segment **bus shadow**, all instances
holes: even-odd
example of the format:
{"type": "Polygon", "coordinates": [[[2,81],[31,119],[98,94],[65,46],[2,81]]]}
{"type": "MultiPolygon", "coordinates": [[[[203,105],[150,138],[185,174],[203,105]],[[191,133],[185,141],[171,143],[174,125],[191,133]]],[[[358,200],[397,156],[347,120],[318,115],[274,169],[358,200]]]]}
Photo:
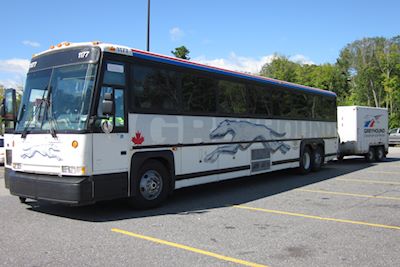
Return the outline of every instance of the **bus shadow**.
{"type": "MultiPolygon", "coordinates": [[[[289,170],[279,171],[252,177],[243,177],[237,179],[176,190],[163,206],[154,209],[146,210],[135,210],[128,206],[125,200],[117,200],[97,203],[89,206],[74,207],[31,201],[26,203],[30,205],[29,210],[33,211],[66,218],[91,222],[106,222],[171,214],[181,215],[200,214],[207,213],[211,209],[219,208],[234,205],[243,204],[291,190],[330,179],[374,166],[376,163],[366,163],[363,158],[352,158],[350,159],[345,159],[341,162],[334,161],[324,166],[319,172],[306,175],[298,175],[295,170],[289,170]]],[[[389,158],[386,162],[393,162],[400,161],[400,158],[389,158]]]]}

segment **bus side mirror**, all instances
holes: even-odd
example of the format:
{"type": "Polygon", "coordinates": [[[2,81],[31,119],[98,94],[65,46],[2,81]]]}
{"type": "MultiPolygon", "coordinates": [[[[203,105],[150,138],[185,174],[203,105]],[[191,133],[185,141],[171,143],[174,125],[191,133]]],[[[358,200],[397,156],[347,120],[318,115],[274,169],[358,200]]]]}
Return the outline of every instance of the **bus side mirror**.
{"type": "Polygon", "coordinates": [[[3,118],[5,117],[5,99],[3,98],[0,108],[0,117],[3,118]]]}
{"type": "Polygon", "coordinates": [[[103,115],[109,116],[113,114],[113,106],[114,104],[113,97],[112,93],[105,93],[104,96],[104,98],[102,102],[102,109],[103,115]]]}
{"type": "Polygon", "coordinates": [[[17,107],[16,94],[16,90],[11,88],[7,89],[5,89],[4,94],[3,101],[0,108],[0,114],[3,119],[5,123],[5,128],[8,129],[14,129],[15,127],[17,115],[17,107]]]}

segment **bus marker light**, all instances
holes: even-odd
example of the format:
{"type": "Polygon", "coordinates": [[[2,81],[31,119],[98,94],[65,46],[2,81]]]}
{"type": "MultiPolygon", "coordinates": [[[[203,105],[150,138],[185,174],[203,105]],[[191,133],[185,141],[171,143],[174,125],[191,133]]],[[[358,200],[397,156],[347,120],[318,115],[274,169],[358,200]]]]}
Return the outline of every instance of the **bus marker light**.
{"type": "Polygon", "coordinates": [[[62,43],[60,43],[58,44],[57,45],[58,48],[62,47],[62,43]]]}
{"type": "Polygon", "coordinates": [[[56,46],[52,45],[51,44],[50,49],[54,49],[55,47],[56,46]]]}
{"type": "Polygon", "coordinates": [[[78,143],[75,139],[72,143],[72,147],[75,148],[79,147],[78,146],[78,143]]]}
{"type": "Polygon", "coordinates": [[[64,44],[65,46],[69,46],[71,44],[69,42],[65,42],[64,44]]]}

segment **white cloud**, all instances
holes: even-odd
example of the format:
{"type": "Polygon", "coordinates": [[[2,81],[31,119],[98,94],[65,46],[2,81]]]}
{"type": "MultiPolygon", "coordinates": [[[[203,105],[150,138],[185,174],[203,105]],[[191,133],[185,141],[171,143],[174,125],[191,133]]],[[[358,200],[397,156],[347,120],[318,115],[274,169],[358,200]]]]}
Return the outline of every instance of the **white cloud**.
{"type": "Polygon", "coordinates": [[[28,40],[24,40],[22,43],[27,46],[36,47],[40,47],[40,43],[33,41],[28,40]]]}
{"type": "Polygon", "coordinates": [[[315,62],[312,61],[307,57],[303,55],[299,54],[292,56],[289,57],[289,60],[303,65],[315,65],[315,62]]]}
{"type": "Polygon", "coordinates": [[[0,79],[0,85],[4,86],[6,88],[10,88],[19,89],[21,90],[24,84],[24,80],[23,77],[15,77],[15,79],[0,79]]]}
{"type": "Polygon", "coordinates": [[[171,28],[169,32],[171,40],[174,41],[180,40],[184,35],[184,31],[182,30],[178,27],[171,28]]]}
{"type": "Polygon", "coordinates": [[[258,58],[255,58],[239,56],[232,52],[228,58],[207,59],[203,56],[199,57],[193,59],[193,61],[204,64],[216,67],[237,71],[254,74],[258,74],[261,70],[261,69],[264,64],[272,62],[276,55],[269,55],[258,58]]]}
{"type": "Polygon", "coordinates": [[[22,74],[26,74],[29,68],[30,61],[26,59],[22,59],[14,58],[12,59],[4,60],[0,60],[0,72],[4,72],[22,74]]]}
{"type": "MultiPolygon", "coordinates": [[[[202,56],[193,59],[193,61],[203,64],[221,68],[226,69],[247,73],[255,74],[259,74],[263,66],[267,63],[271,63],[278,55],[274,54],[263,56],[258,58],[246,57],[237,55],[232,51],[229,56],[230,57],[225,58],[207,59],[206,57],[202,56]]],[[[306,64],[311,65],[315,63],[305,56],[300,54],[292,56],[288,60],[301,64],[306,64]]]]}
{"type": "Polygon", "coordinates": [[[23,86],[26,76],[26,74],[29,68],[30,61],[26,59],[22,59],[14,58],[15,59],[1,60],[0,61],[0,82],[3,86],[8,87],[17,88],[23,86]]]}

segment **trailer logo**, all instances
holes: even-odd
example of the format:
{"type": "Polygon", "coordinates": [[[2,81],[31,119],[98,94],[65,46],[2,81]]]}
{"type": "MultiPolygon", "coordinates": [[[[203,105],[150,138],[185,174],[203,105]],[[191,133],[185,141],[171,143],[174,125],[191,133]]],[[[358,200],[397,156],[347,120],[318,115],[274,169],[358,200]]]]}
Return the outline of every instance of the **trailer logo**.
{"type": "Polygon", "coordinates": [[[290,146],[281,141],[272,139],[284,137],[287,133],[279,133],[265,125],[252,123],[247,121],[223,120],[210,134],[210,139],[220,139],[229,134],[232,136],[231,141],[234,144],[229,144],[219,147],[204,157],[204,161],[213,163],[218,159],[221,154],[225,154],[232,155],[236,154],[239,150],[244,151],[248,149],[253,143],[258,142],[262,143],[266,151],[274,153],[279,150],[281,153],[285,154],[290,150],[290,146]]]}
{"type": "Polygon", "coordinates": [[[380,125],[380,119],[382,116],[383,115],[370,116],[372,115],[367,115],[366,117],[365,115],[364,129],[364,133],[374,133],[378,134],[385,133],[385,129],[383,128],[378,128],[380,125]]]}

